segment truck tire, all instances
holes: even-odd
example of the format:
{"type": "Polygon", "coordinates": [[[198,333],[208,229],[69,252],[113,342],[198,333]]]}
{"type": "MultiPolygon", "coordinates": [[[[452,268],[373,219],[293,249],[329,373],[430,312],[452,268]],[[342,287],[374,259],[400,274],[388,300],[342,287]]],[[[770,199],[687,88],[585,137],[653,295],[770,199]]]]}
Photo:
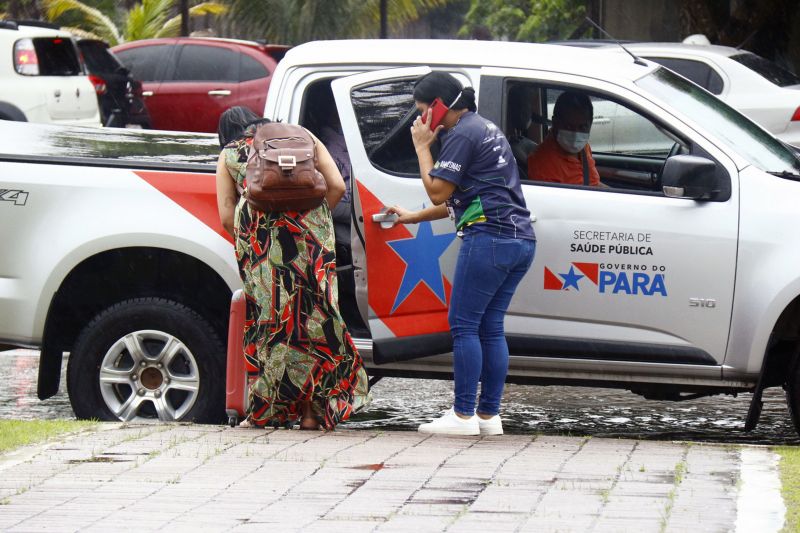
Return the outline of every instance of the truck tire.
{"type": "Polygon", "coordinates": [[[138,298],[123,301],[101,312],[82,330],[68,359],[67,384],[70,401],[76,416],[81,419],[117,420],[156,419],[163,421],[187,421],[205,423],[224,422],[225,349],[219,337],[208,321],[191,309],[173,301],[157,298],[138,298]]]}

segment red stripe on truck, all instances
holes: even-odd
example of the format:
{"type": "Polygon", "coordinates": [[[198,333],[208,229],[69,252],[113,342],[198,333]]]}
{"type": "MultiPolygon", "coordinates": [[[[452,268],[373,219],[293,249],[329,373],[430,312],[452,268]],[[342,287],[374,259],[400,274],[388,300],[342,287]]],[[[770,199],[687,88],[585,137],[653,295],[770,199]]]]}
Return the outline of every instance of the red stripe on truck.
{"type": "Polygon", "coordinates": [[[143,171],[134,171],[137,175],[194,216],[213,230],[230,242],[234,242],[232,238],[224,229],[220,221],[217,205],[215,175],[206,173],[143,171]]]}

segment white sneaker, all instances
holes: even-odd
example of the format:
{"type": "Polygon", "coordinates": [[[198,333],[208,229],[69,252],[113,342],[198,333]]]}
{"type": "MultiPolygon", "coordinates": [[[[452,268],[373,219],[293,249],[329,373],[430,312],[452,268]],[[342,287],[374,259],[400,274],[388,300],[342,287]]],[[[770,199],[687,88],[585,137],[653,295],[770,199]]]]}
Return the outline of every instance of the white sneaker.
{"type": "Polygon", "coordinates": [[[488,419],[484,419],[478,416],[477,416],[480,433],[480,435],[503,435],[503,429],[501,419],[498,414],[488,419]]]}
{"type": "Polygon", "coordinates": [[[418,428],[418,432],[428,434],[453,435],[478,435],[481,433],[479,428],[478,417],[474,415],[468,419],[460,418],[452,408],[441,417],[429,423],[421,424],[418,428]]]}

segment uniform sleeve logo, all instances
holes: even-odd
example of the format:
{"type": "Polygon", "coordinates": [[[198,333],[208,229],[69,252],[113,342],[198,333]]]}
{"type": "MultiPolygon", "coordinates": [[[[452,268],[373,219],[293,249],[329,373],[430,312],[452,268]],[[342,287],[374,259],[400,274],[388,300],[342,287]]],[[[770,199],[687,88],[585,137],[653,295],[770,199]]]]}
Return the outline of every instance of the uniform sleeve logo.
{"type": "Polygon", "coordinates": [[[544,267],[544,290],[587,292],[597,292],[601,294],[619,294],[653,296],[667,296],[665,276],[665,267],[657,265],[645,265],[605,263],[594,263],[572,262],[568,268],[554,269],[544,267]]]}
{"type": "Polygon", "coordinates": [[[456,172],[461,172],[461,164],[451,161],[437,161],[433,168],[439,168],[456,172]]]}

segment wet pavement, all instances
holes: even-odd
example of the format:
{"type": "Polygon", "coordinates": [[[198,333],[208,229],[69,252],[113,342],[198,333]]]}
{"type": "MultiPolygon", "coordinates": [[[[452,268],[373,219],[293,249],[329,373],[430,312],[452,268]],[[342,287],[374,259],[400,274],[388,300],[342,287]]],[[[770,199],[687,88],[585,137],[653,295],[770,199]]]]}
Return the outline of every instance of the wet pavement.
{"type": "Polygon", "coordinates": [[[785,514],[776,467],[779,458],[765,446],[756,447],[531,434],[464,437],[427,436],[417,432],[341,429],[334,432],[230,428],[210,425],[105,423],[86,431],[0,455],[0,530],[12,532],[53,531],[177,531],[388,532],[484,532],[488,531],[681,533],[687,531],[773,533],[783,528],[785,514]]]}
{"type": "MultiPolygon", "coordinates": [[[[759,426],[749,434],[742,431],[751,395],[744,394],[737,397],[717,396],[681,402],[671,402],[646,400],[627,391],[580,387],[507,385],[502,409],[506,433],[515,434],[568,435],[656,440],[681,440],[699,442],[747,443],[772,445],[800,443],[789,416],[782,389],[769,389],[764,396],[764,408],[759,426]]],[[[452,403],[452,381],[385,378],[373,388],[374,403],[341,427],[346,429],[415,430],[418,424],[438,415],[452,403]]],[[[70,418],[74,416],[69,403],[63,378],[60,392],[54,397],[43,402],[35,397],[39,353],[29,349],[0,353],[0,418],[33,419],[70,418]]]]}

